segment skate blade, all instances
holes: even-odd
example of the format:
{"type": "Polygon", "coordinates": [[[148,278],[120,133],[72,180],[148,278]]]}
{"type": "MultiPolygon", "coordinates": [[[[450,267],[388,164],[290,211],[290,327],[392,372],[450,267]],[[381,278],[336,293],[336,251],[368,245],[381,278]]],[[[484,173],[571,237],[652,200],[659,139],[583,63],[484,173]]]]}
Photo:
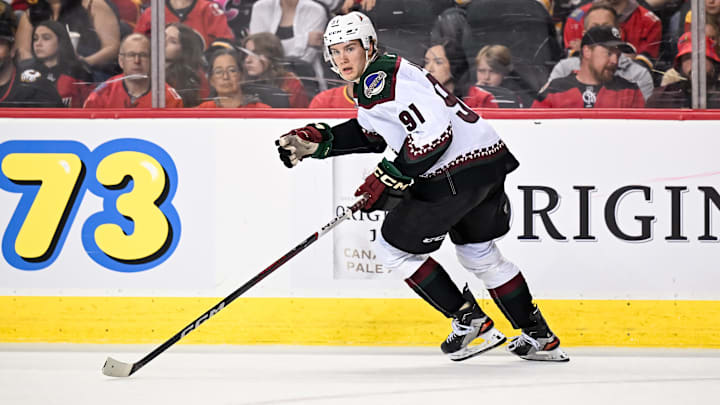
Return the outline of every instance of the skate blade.
{"type": "Polygon", "coordinates": [[[476,339],[483,339],[483,342],[475,345],[466,347],[454,353],[448,354],[448,357],[453,361],[462,361],[481,354],[494,348],[506,342],[507,339],[505,335],[496,329],[493,328],[483,334],[478,336],[476,339]]]}
{"type": "Polygon", "coordinates": [[[562,362],[566,362],[570,360],[569,356],[562,350],[558,346],[554,349],[549,351],[538,351],[531,354],[528,354],[520,357],[526,360],[535,361],[543,361],[562,362]]]}

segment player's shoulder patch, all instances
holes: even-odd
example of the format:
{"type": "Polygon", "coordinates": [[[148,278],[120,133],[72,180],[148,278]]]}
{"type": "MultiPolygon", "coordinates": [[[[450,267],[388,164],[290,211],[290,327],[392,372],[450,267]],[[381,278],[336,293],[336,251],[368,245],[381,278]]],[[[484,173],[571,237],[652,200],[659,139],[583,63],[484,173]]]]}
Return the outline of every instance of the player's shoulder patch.
{"type": "Polygon", "coordinates": [[[370,108],[375,105],[384,102],[393,100],[395,97],[395,86],[397,73],[401,59],[395,55],[387,54],[380,57],[375,61],[370,64],[360,80],[357,93],[358,101],[358,105],[365,108],[370,108]]]}
{"type": "Polygon", "coordinates": [[[42,76],[42,74],[38,71],[34,69],[27,69],[22,72],[20,77],[20,81],[24,83],[34,83],[38,81],[42,76]]]}

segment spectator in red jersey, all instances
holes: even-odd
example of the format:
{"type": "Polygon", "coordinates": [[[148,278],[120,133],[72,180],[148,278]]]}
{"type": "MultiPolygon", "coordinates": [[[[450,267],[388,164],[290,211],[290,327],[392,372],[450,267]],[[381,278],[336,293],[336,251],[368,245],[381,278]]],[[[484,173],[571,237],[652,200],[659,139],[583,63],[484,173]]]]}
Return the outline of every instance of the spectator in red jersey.
{"type": "Polygon", "coordinates": [[[261,102],[257,99],[243,92],[242,83],[244,73],[239,62],[239,55],[235,50],[227,49],[221,49],[213,53],[210,59],[210,70],[209,74],[211,87],[216,91],[216,97],[199,105],[198,108],[270,108],[270,106],[261,102]]]}
{"type": "Polygon", "coordinates": [[[469,79],[469,66],[464,51],[453,42],[445,40],[428,48],[425,54],[424,66],[446,89],[457,97],[463,100],[465,104],[472,108],[497,108],[497,104],[492,94],[472,85],[469,79]]]}
{"type": "Polygon", "coordinates": [[[86,64],[79,60],[75,52],[70,38],[65,26],[55,21],[47,20],[35,26],[33,34],[33,56],[35,60],[34,67],[43,73],[46,78],[55,86],[66,107],[81,108],[86,98],[92,90],[92,75],[86,64]]]}
{"type": "MultiPolygon", "coordinates": [[[[198,32],[203,37],[204,43],[203,49],[206,49],[215,39],[234,39],[234,34],[228,25],[226,16],[217,3],[209,0],[166,0],[165,5],[165,23],[181,22],[198,32]]],[[[135,27],[135,32],[150,36],[151,26],[151,8],[147,8],[142,14],[135,27]]]]}
{"type": "Polygon", "coordinates": [[[22,14],[16,35],[19,61],[32,58],[32,40],[33,28],[43,21],[53,20],[67,26],[70,31],[79,34],[76,50],[81,59],[89,65],[96,76],[99,80],[106,78],[114,71],[120,40],[120,32],[118,18],[105,0],[38,0],[31,5],[27,12],[22,14]]]}
{"type": "Polygon", "coordinates": [[[279,38],[273,34],[266,32],[251,34],[243,40],[243,48],[245,56],[243,65],[248,75],[248,79],[258,84],[266,84],[281,89],[289,95],[289,107],[294,108],[304,108],[309,106],[308,96],[302,83],[294,73],[286,71],[283,66],[284,54],[283,48],[279,38]]]}
{"type": "MultiPolygon", "coordinates": [[[[678,43],[678,53],[674,61],[674,68],[680,75],[680,80],[656,89],[648,101],[647,106],[651,108],[692,108],[692,92],[691,87],[692,65],[691,55],[692,47],[691,35],[689,32],[682,35],[678,43]]],[[[706,104],[708,108],[715,109],[720,108],[720,82],[718,82],[718,66],[720,66],[720,59],[712,39],[705,37],[707,92],[706,104]]]]}
{"type": "Polygon", "coordinates": [[[615,75],[619,57],[621,52],[630,52],[633,48],[622,40],[618,28],[605,26],[599,26],[588,30],[583,37],[581,44],[581,55],[580,70],[576,73],[550,81],[541,91],[537,99],[533,104],[533,108],[639,108],[644,107],[644,98],[637,85],[615,75]]]}
{"type": "Polygon", "coordinates": [[[332,88],[318,93],[312,100],[308,108],[355,108],[356,104],[354,99],[353,90],[354,83],[345,84],[347,85],[332,88]]]}
{"type": "MultiPolygon", "coordinates": [[[[152,108],[150,72],[150,41],[145,35],[134,33],[125,38],[121,44],[118,62],[124,73],[110,78],[95,89],[86,100],[84,108],[152,108]]],[[[165,103],[167,108],[179,108],[183,107],[182,99],[173,88],[165,83],[165,103]]]]}
{"type": "Polygon", "coordinates": [[[43,77],[41,73],[34,69],[18,70],[13,61],[15,52],[13,48],[14,36],[12,22],[7,19],[0,19],[0,108],[8,108],[27,107],[31,108],[48,107],[63,107],[62,101],[53,85],[43,77]]]}
{"type": "MultiPolygon", "coordinates": [[[[651,11],[639,5],[637,0],[595,0],[595,2],[605,2],[615,9],[618,15],[619,26],[624,35],[624,39],[636,48],[637,60],[643,62],[651,70],[654,61],[658,58],[662,34],[662,24],[659,18],[651,11]]],[[[583,23],[586,15],[593,3],[589,3],[574,10],[567,19],[564,30],[564,46],[568,49],[577,49],[583,35],[583,23]]]]}
{"type": "Polygon", "coordinates": [[[165,30],[165,58],[166,82],[178,92],[183,99],[183,106],[188,107],[194,107],[200,104],[201,100],[209,97],[209,85],[204,68],[203,39],[197,32],[182,23],[177,22],[169,24],[165,30]]]}

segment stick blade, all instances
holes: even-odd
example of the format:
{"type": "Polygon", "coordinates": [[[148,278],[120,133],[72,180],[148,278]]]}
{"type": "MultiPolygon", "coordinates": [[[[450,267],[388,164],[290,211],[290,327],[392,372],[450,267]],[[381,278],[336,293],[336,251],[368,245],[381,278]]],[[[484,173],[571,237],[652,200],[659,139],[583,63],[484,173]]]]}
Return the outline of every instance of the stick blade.
{"type": "Polygon", "coordinates": [[[107,376],[116,377],[127,377],[131,375],[132,369],[132,364],[122,362],[114,359],[110,357],[108,357],[105,362],[102,369],[102,373],[107,376]]]}

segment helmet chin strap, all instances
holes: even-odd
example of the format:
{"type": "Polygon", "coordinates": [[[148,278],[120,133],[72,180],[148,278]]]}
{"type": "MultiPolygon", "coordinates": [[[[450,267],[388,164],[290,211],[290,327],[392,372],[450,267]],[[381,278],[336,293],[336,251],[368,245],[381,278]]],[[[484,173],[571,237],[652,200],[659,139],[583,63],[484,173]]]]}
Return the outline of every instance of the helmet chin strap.
{"type": "Polygon", "coordinates": [[[376,59],[377,59],[378,54],[376,50],[371,58],[369,54],[369,50],[365,50],[366,61],[365,66],[364,66],[362,71],[356,80],[351,81],[357,83],[359,83],[362,76],[367,69],[370,63],[371,63],[376,59]]]}

